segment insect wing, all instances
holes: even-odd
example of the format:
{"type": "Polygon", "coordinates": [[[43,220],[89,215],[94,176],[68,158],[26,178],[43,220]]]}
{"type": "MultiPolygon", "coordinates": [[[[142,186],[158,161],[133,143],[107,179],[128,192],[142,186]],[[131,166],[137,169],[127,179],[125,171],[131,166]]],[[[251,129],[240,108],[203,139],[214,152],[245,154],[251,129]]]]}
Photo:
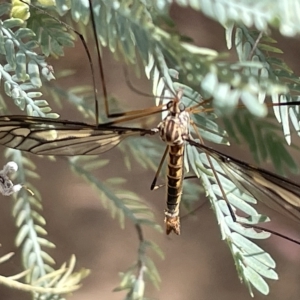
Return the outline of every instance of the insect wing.
{"type": "Polygon", "coordinates": [[[50,119],[37,117],[15,116],[4,116],[0,118],[0,144],[12,148],[33,153],[39,155],[71,156],[76,155],[96,155],[109,150],[120,143],[123,139],[129,136],[151,134],[155,133],[151,130],[136,128],[132,128],[103,125],[95,126],[84,123],[50,119]]]}
{"type": "Polygon", "coordinates": [[[266,205],[282,214],[300,222],[300,186],[297,184],[282,177],[260,168],[258,168],[222,153],[204,145],[191,140],[187,140],[188,143],[202,150],[216,160],[226,175],[238,188],[248,192],[256,199],[263,202],[266,205]]]}

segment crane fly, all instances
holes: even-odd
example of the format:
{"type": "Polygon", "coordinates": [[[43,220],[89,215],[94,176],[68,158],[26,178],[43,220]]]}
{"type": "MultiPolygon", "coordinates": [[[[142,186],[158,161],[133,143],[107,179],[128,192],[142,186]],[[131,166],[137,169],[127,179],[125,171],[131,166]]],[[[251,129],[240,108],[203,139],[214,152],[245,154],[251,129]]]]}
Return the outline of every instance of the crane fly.
{"type": "MultiPolygon", "coordinates": [[[[113,117],[119,119],[108,123],[92,125],[84,123],[30,116],[0,116],[0,144],[11,148],[29,152],[38,155],[70,156],[77,155],[97,155],[109,150],[120,143],[124,139],[131,136],[140,136],[153,135],[158,132],[162,140],[168,144],[157,172],[158,175],[164,159],[168,153],[167,196],[167,206],[165,213],[166,233],[180,233],[179,208],[182,192],[182,185],[184,174],[184,162],[185,146],[190,145],[202,151],[208,157],[208,164],[212,169],[214,177],[220,188],[222,196],[226,201],[228,191],[224,191],[218,178],[218,174],[214,169],[211,159],[217,161],[227,177],[233,182],[235,186],[259,199],[263,195],[265,203],[299,221],[300,221],[300,186],[286,179],[264,170],[250,165],[208,147],[198,141],[194,140],[190,132],[190,113],[200,111],[201,102],[187,109],[181,101],[183,91],[179,90],[167,104],[143,110],[126,113],[110,114],[108,110],[108,101],[100,52],[96,34],[94,15],[92,11],[91,15],[95,38],[102,86],[107,117],[113,117]],[[117,126],[117,124],[158,113],[164,111],[169,114],[153,129],[136,128],[117,126]]],[[[96,100],[96,121],[98,121],[98,110],[96,100]]]]}
{"type": "MultiPolygon", "coordinates": [[[[112,122],[96,125],[37,117],[15,116],[4,116],[0,117],[0,143],[5,146],[23,151],[27,151],[37,155],[52,155],[61,156],[84,155],[93,155],[100,154],[109,150],[118,144],[126,137],[138,135],[152,135],[158,132],[162,138],[168,145],[166,150],[169,152],[168,169],[168,193],[167,208],[165,212],[166,231],[168,235],[173,230],[176,234],[180,234],[179,223],[179,205],[182,192],[184,139],[190,138],[189,129],[189,114],[180,100],[182,93],[179,93],[178,97],[168,103],[165,108],[161,107],[156,107],[144,112],[149,115],[155,112],[161,112],[162,108],[168,111],[168,115],[156,128],[152,129],[122,127],[114,126],[112,122]]],[[[124,117],[121,121],[128,120],[128,117],[124,117]]],[[[135,119],[131,115],[130,120],[135,119]]]]}
{"type": "MultiPolygon", "coordinates": [[[[112,122],[96,125],[91,125],[85,123],[26,116],[0,116],[0,144],[11,148],[29,152],[38,155],[70,156],[77,155],[95,155],[108,151],[117,145],[124,139],[131,136],[140,136],[153,135],[158,132],[162,140],[168,144],[165,155],[168,151],[168,161],[167,206],[165,213],[166,233],[174,232],[180,234],[179,207],[182,191],[182,182],[184,174],[184,149],[186,143],[197,148],[217,161],[227,176],[240,188],[248,192],[258,199],[263,197],[267,205],[292,218],[300,221],[300,186],[284,178],[231,157],[195,141],[191,136],[189,128],[190,124],[190,113],[179,100],[183,93],[179,92],[176,98],[164,107],[151,108],[148,114],[167,110],[168,114],[155,129],[149,129],[115,126],[112,122]]],[[[125,116],[124,121],[129,119],[125,116]]]]}

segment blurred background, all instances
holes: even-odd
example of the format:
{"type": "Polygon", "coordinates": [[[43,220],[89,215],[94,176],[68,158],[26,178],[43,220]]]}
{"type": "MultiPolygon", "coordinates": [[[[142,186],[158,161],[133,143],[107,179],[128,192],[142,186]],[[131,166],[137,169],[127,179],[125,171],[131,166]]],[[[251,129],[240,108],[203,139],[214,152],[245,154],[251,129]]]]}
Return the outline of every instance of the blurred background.
{"type": "MultiPolygon", "coordinates": [[[[67,299],[76,300],[123,299],[124,294],[111,292],[119,283],[118,273],[127,269],[135,259],[138,244],[136,232],[131,223],[126,222],[125,230],[120,228],[118,221],[112,219],[109,212],[103,207],[96,194],[86,183],[71,172],[66,161],[58,157],[54,163],[47,159],[30,156],[36,163],[41,179],[32,182],[38,187],[42,194],[44,210],[43,214],[47,221],[48,239],[58,246],[50,252],[58,265],[67,260],[73,252],[77,258],[77,266],[91,269],[91,274],[84,282],[84,286],[67,299]]],[[[229,249],[221,237],[214,214],[205,195],[199,193],[199,204],[204,203],[201,209],[195,214],[183,220],[181,236],[166,236],[150,230],[146,231],[147,238],[155,240],[165,253],[164,261],[153,255],[162,279],[159,291],[148,282],[146,293],[149,299],[196,300],[201,299],[208,300],[251,299],[246,286],[240,283],[229,249]]],[[[292,300],[300,299],[300,247],[275,236],[258,244],[270,252],[277,263],[278,281],[269,281],[271,292],[267,297],[255,292],[255,299],[292,300]]],[[[154,175],[153,171],[146,172],[136,164],[130,172],[124,168],[120,153],[116,148],[100,157],[110,159],[110,163],[96,175],[103,180],[117,175],[128,179],[125,186],[147,200],[153,209],[157,221],[163,226],[163,213],[165,205],[165,188],[150,192],[150,185],[154,175]]],[[[196,44],[200,46],[214,49],[220,52],[226,49],[224,38],[224,31],[219,25],[193,10],[180,8],[173,6],[172,14],[181,32],[193,37],[196,44]]],[[[120,63],[114,61],[108,52],[104,51],[104,65],[108,92],[123,100],[122,105],[130,110],[154,105],[152,99],[142,98],[132,92],[126,84],[120,63]]],[[[19,251],[13,244],[17,229],[11,216],[11,203],[9,198],[2,197],[0,203],[1,215],[0,224],[1,255],[11,251],[16,252],[16,256],[0,268],[3,275],[19,273],[19,251]]],[[[50,61],[56,71],[63,67],[77,70],[77,74],[68,79],[62,80],[60,84],[66,87],[84,83],[91,84],[91,74],[86,62],[84,50],[78,42],[76,50],[70,48],[59,62],[50,61]]],[[[299,39],[282,38],[274,29],[272,33],[279,42],[279,47],[285,50],[284,57],[286,63],[299,73],[299,39]]],[[[269,228],[300,240],[300,226],[265,208],[272,221],[269,228]]],[[[13,291],[0,285],[0,300],[30,299],[29,295],[13,291]]],[[[63,119],[82,121],[82,117],[66,103],[65,110],[60,114],[63,119]]],[[[230,147],[231,155],[245,161],[251,161],[242,145],[230,147]]],[[[135,85],[146,92],[151,93],[151,85],[145,80],[136,79],[132,73],[131,79],[135,85]]],[[[294,150],[294,156],[296,161],[299,153],[294,150]]],[[[295,182],[300,178],[294,177],[295,182]]],[[[6,163],[3,158],[2,165],[6,163]]]]}

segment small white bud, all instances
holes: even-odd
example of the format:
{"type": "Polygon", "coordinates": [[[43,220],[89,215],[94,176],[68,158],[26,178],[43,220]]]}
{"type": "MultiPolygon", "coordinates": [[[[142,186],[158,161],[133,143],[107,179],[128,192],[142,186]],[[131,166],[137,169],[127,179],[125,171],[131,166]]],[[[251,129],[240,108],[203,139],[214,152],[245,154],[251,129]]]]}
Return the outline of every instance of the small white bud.
{"type": "MultiPolygon", "coordinates": [[[[9,179],[8,174],[10,174],[15,172],[18,170],[18,166],[15,162],[11,161],[12,162],[8,162],[3,168],[3,170],[0,170],[0,193],[5,196],[10,196],[10,195],[19,191],[21,191],[19,190],[25,186],[21,184],[18,184],[14,185],[12,181],[9,179]]],[[[30,193],[32,193],[31,190],[30,193]]]]}
{"type": "Polygon", "coordinates": [[[13,173],[17,171],[18,170],[18,166],[15,162],[11,161],[12,162],[8,162],[3,168],[3,172],[6,174],[13,173]]]}

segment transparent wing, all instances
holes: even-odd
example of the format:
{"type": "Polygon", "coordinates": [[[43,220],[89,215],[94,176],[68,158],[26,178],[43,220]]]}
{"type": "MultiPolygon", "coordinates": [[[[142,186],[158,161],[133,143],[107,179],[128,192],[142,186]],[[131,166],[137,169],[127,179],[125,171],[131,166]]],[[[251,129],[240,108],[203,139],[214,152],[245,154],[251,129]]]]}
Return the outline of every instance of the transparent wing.
{"type": "Polygon", "coordinates": [[[109,150],[121,142],[125,138],[129,136],[139,135],[154,134],[155,131],[146,129],[111,126],[106,124],[96,126],[83,123],[37,117],[17,116],[2,116],[0,119],[0,144],[4,146],[41,155],[69,156],[78,155],[96,155],[109,150]]]}
{"type": "Polygon", "coordinates": [[[263,202],[263,203],[282,214],[287,216],[299,222],[300,220],[300,185],[297,184],[282,177],[260,168],[253,166],[224,154],[204,145],[191,140],[187,140],[188,143],[202,150],[216,160],[227,176],[239,189],[245,190],[249,193],[256,199],[263,202]]]}

